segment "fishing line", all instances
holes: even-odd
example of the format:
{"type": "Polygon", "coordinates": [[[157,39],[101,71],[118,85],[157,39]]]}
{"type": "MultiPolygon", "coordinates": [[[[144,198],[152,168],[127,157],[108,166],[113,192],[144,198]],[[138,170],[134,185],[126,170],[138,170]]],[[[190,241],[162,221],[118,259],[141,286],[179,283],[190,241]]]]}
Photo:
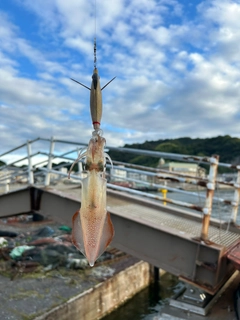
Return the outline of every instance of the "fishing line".
{"type": "Polygon", "coordinates": [[[94,13],[94,30],[95,28],[94,33],[94,69],[96,69],[97,65],[97,59],[96,52],[97,48],[96,46],[97,30],[97,22],[96,24],[97,18],[97,9],[96,0],[95,0],[94,13]]]}

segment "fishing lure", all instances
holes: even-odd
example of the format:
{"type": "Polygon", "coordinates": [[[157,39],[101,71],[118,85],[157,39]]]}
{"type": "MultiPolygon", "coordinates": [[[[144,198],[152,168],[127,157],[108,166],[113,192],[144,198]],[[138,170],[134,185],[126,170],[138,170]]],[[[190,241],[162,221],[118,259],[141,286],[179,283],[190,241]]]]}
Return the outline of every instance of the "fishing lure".
{"type": "Polygon", "coordinates": [[[112,79],[106,84],[101,88],[100,83],[100,77],[99,77],[97,68],[95,67],[93,71],[91,88],[74,79],[70,78],[72,80],[84,87],[90,90],[90,110],[94,129],[97,130],[100,128],[100,123],[102,116],[102,90],[107,87],[107,85],[111,83],[116,77],[112,79]]]}

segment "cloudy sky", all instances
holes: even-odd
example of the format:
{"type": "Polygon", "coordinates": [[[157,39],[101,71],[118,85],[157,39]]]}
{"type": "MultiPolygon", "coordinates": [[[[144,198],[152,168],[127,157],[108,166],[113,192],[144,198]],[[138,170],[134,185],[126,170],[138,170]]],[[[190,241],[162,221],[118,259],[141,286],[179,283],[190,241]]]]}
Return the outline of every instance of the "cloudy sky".
{"type": "MultiPolygon", "coordinates": [[[[102,86],[113,77],[117,77],[103,92],[103,110],[102,127],[109,146],[121,146],[128,143],[187,136],[194,137],[209,137],[228,134],[240,138],[240,1],[222,0],[191,1],[183,0],[96,0],[97,65],[101,79],[102,86]]],[[[74,78],[90,87],[93,68],[93,40],[95,36],[95,0],[1,0],[0,6],[0,153],[36,137],[67,139],[74,141],[87,142],[91,136],[92,128],[89,110],[89,91],[73,82],[69,78],[74,78]]]]}

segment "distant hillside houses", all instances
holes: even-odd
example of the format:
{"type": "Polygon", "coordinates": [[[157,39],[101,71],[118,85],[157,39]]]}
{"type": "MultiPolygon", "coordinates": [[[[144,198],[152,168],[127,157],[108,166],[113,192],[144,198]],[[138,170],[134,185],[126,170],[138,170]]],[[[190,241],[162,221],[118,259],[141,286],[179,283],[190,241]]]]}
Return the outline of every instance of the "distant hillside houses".
{"type": "Polygon", "coordinates": [[[170,176],[175,173],[182,174],[194,177],[199,177],[204,178],[206,175],[206,170],[198,165],[193,163],[175,162],[171,162],[165,163],[164,159],[160,159],[159,164],[155,171],[156,176],[149,175],[143,172],[137,172],[133,171],[132,173],[129,169],[126,169],[124,165],[120,165],[116,168],[110,169],[111,182],[116,181],[114,182],[127,181],[132,181],[136,180],[141,181],[152,183],[159,183],[159,178],[157,175],[160,169],[170,172],[170,176]]]}
{"type": "Polygon", "coordinates": [[[206,170],[198,165],[198,164],[193,163],[175,162],[170,162],[164,163],[166,162],[162,159],[160,159],[159,163],[157,168],[160,169],[166,170],[173,173],[176,173],[189,175],[194,177],[198,176],[199,177],[205,177],[206,175],[206,170]]]}

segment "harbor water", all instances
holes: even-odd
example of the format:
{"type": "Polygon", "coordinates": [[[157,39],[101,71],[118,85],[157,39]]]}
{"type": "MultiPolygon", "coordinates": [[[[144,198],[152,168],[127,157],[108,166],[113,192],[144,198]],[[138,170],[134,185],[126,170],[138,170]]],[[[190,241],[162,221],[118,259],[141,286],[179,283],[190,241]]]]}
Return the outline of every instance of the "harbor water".
{"type": "Polygon", "coordinates": [[[167,273],[160,278],[159,282],[152,284],[147,288],[143,290],[122,306],[107,316],[102,319],[105,320],[154,320],[158,320],[161,309],[168,302],[169,298],[182,289],[183,284],[177,280],[178,278],[167,273]]]}
{"type": "MultiPolygon", "coordinates": [[[[234,191],[233,189],[216,189],[215,191],[213,204],[211,216],[216,219],[226,222],[230,222],[231,218],[232,210],[232,206],[228,204],[222,203],[220,199],[224,199],[226,200],[233,201],[234,191]]],[[[204,190],[194,190],[193,192],[197,194],[198,196],[189,195],[176,192],[167,192],[167,197],[171,199],[185,202],[194,204],[198,206],[204,207],[205,203],[206,191],[204,190]]],[[[240,224],[240,207],[238,210],[238,214],[236,222],[240,224]]],[[[181,208],[185,210],[186,210],[202,215],[202,213],[197,211],[186,209],[188,208],[181,208]]]]}

